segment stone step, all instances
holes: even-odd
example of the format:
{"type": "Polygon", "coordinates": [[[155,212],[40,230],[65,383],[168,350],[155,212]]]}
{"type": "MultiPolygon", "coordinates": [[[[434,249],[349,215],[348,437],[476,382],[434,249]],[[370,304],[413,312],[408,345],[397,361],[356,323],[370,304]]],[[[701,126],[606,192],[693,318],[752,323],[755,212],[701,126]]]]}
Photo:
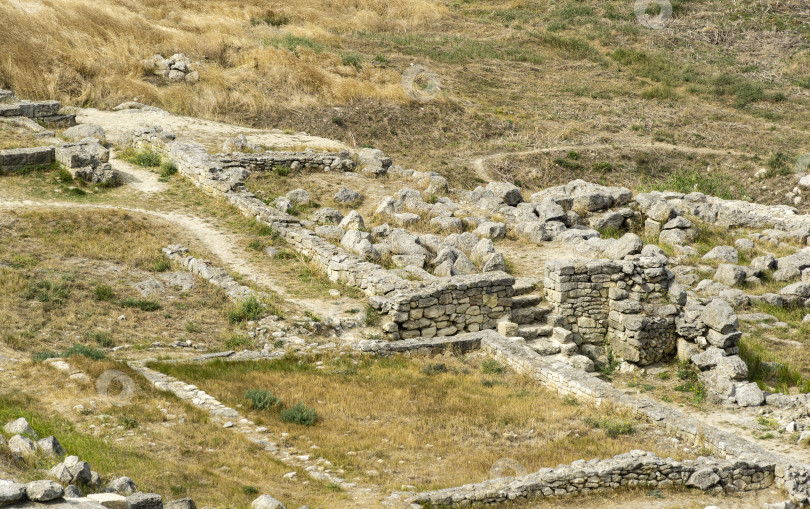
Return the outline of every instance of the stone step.
{"type": "Polygon", "coordinates": [[[540,355],[545,356],[559,354],[561,351],[561,346],[555,341],[546,337],[541,337],[531,341],[527,341],[527,345],[540,355]]]}
{"type": "Polygon", "coordinates": [[[550,312],[550,308],[546,307],[534,306],[530,307],[517,309],[513,309],[511,315],[512,321],[518,324],[531,324],[539,322],[543,322],[547,314],[550,312]]]}
{"type": "Polygon", "coordinates": [[[530,341],[535,339],[539,337],[547,337],[551,336],[552,332],[552,327],[545,325],[520,325],[518,329],[518,336],[523,337],[526,341],[530,341]]]}
{"type": "Polygon", "coordinates": [[[538,288],[540,281],[538,278],[516,278],[514,286],[514,296],[518,296],[525,295],[529,294],[533,292],[538,288]]]}
{"type": "Polygon", "coordinates": [[[536,306],[542,302],[542,297],[537,294],[527,294],[512,298],[512,306],[511,306],[513,310],[518,309],[531,307],[536,306]]]}

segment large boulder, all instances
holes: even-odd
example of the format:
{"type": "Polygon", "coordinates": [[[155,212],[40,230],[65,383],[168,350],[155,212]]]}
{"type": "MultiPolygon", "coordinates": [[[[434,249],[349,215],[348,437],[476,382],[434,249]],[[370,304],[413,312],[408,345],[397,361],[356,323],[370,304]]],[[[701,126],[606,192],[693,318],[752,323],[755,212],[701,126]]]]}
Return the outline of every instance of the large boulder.
{"type": "Polygon", "coordinates": [[[80,141],[86,138],[92,138],[96,139],[102,143],[106,142],[106,132],[101,126],[94,124],[80,124],[66,129],[62,134],[63,138],[69,141],[80,141]]]}
{"type": "Polygon", "coordinates": [[[788,296],[795,296],[804,300],[810,298],[810,282],[798,282],[793,284],[788,285],[781,289],[780,294],[788,296]]]}
{"type": "Polygon", "coordinates": [[[674,246],[681,246],[693,242],[697,239],[697,232],[693,229],[670,229],[661,231],[658,238],[658,243],[667,244],[674,246]]]}
{"type": "Polygon", "coordinates": [[[700,370],[706,370],[715,367],[721,358],[725,357],[725,353],[722,349],[712,346],[702,352],[691,356],[691,360],[700,370]]]}
{"type": "Polygon", "coordinates": [[[36,446],[34,442],[28,438],[20,435],[14,435],[8,442],[9,449],[14,453],[23,456],[29,456],[36,453],[36,446]]]}
{"type": "Polygon", "coordinates": [[[743,385],[738,385],[735,390],[735,394],[736,400],[739,405],[744,407],[755,406],[760,406],[764,403],[765,399],[763,392],[754,381],[743,385]]]}
{"type": "Polygon", "coordinates": [[[312,216],[312,220],[319,224],[327,224],[336,225],[340,223],[344,218],[343,214],[338,210],[333,208],[325,207],[315,211],[312,216]]]}
{"type": "Polygon", "coordinates": [[[12,504],[21,500],[26,496],[26,485],[7,480],[0,480],[0,506],[12,504]]]}
{"type": "Polygon", "coordinates": [[[702,259],[707,261],[712,260],[734,264],[738,263],[739,257],[738,251],[734,248],[730,246],[716,246],[704,255],[702,259]]]}
{"type": "Polygon", "coordinates": [[[723,299],[716,298],[711,301],[704,309],[701,315],[701,319],[704,324],[714,330],[723,334],[728,334],[737,331],[738,327],[738,322],[737,317],[732,307],[723,299]]]}
{"type": "Polygon", "coordinates": [[[358,230],[365,227],[364,219],[356,210],[352,210],[349,214],[342,219],[339,224],[340,227],[346,230],[354,229],[358,230]]]}
{"type": "Polygon", "coordinates": [[[293,205],[299,205],[303,206],[311,204],[311,198],[308,192],[303,189],[299,188],[288,192],[285,196],[293,205]]]}
{"type": "Polygon", "coordinates": [[[492,222],[488,221],[480,224],[473,232],[477,236],[490,239],[500,239],[506,237],[506,226],[500,222],[492,222]]]}
{"type": "Polygon", "coordinates": [[[730,380],[735,380],[737,381],[746,380],[748,376],[748,368],[744,361],[739,356],[735,355],[733,356],[729,356],[718,359],[714,371],[719,375],[730,380]]]}
{"type": "Polygon", "coordinates": [[[745,282],[747,275],[745,271],[739,266],[725,263],[719,265],[713,278],[714,280],[730,286],[739,286],[745,282]]]}
{"type": "Polygon", "coordinates": [[[544,222],[547,221],[556,221],[567,222],[568,220],[566,212],[558,203],[550,199],[545,199],[536,205],[535,210],[540,219],[544,222]]]}
{"type": "Polygon", "coordinates": [[[515,185],[503,182],[490,182],[485,188],[492,193],[500,202],[510,206],[515,206],[523,201],[523,199],[519,188],[515,185]]]}
{"type": "Polygon", "coordinates": [[[113,492],[126,496],[131,495],[137,491],[137,486],[131,478],[127,477],[120,477],[111,481],[106,487],[113,492]]]}
{"type": "Polygon", "coordinates": [[[253,501],[251,505],[251,509],[286,509],[286,506],[281,502],[273,497],[269,495],[262,495],[253,501]]]}
{"type": "Polygon", "coordinates": [[[626,256],[640,253],[643,247],[643,242],[638,235],[631,233],[625,233],[622,237],[611,242],[604,250],[604,256],[616,260],[622,259],[626,256]]]}
{"type": "Polygon", "coordinates": [[[13,421],[8,422],[3,428],[6,433],[16,435],[25,435],[36,439],[38,437],[35,431],[31,428],[29,424],[25,418],[21,417],[13,421]]]}
{"type": "Polygon", "coordinates": [[[25,487],[26,494],[30,501],[41,502],[45,502],[57,499],[62,497],[64,492],[63,487],[59,484],[53,481],[47,480],[40,480],[27,483],[25,487]]]}
{"type": "Polygon", "coordinates": [[[57,439],[53,435],[45,438],[38,440],[36,444],[37,448],[44,454],[53,457],[60,457],[65,455],[65,451],[57,439]]]}
{"type": "Polygon", "coordinates": [[[363,199],[361,194],[353,190],[349,189],[343,186],[334,196],[334,200],[339,203],[352,203],[357,202],[363,199]]]}
{"type": "Polygon", "coordinates": [[[160,495],[152,493],[147,493],[137,492],[127,497],[128,509],[163,509],[162,497],[160,495]]]}

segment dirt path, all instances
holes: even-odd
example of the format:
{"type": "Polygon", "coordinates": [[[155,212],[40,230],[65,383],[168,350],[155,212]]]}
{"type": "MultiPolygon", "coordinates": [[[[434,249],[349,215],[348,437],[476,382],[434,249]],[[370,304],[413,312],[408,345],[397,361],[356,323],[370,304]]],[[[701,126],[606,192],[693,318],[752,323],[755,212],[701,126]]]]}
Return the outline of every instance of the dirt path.
{"type": "Polygon", "coordinates": [[[117,158],[112,155],[110,161],[111,166],[117,173],[122,183],[137,191],[147,194],[159,193],[168,189],[168,185],[160,181],[157,174],[147,169],[133,165],[117,158]]]}
{"type": "Polygon", "coordinates": [[[151,127],[157,125],[181,137],[191,138],[211,148],[219,149],[225,140],[241,134],[245,135],[250,142],[269,147],[277,150],[310,148],[334,151],[344,150],[350,148],[338,141],[300,133],[288,134],[278,130],[264,130],[170,114],[161,110],[155,111],[139,109],[130,109],[118,111],[105,111],[92,109],[76,109],[78,123],[100,124],[107,133],[107,140],[116,140],[126,131],[134,129],[151,127]]]}
{"type": "Polygon", "coordinates": [[[345,318],[344,308],[356,306],[356,302],[346,299],[338,300],[338,305],[315,299],[302,299],[291,297],[287,291],[272,275],[265,273],[249,261],[238,245],[238,238],[234,235],[226,233],[202,218],[187,213],[173,212],[169,213],[139,208],[97,204],[88,204],[52,201],[14,200],[5,200],[0,197],[0,210],[39,209],[79,209],[114,210],[145,214],[178,226],[191,236],[193,240],[216,256],[219,264],[230,270],[241,274],[246,280],[256,284],[261,288],[275,292],[288,302],[298,307],[303,311],[309,311],[320,316],[328,316],[332,318],[345,318]]]}

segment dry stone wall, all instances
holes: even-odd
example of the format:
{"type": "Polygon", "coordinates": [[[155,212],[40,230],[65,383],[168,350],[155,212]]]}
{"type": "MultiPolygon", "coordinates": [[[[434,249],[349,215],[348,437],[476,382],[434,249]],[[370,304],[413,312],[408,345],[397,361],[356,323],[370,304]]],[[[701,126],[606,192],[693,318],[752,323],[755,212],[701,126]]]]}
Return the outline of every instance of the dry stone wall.
{"type": "Polygon", "coordinates": [[[771,463],[739,460],[725,461],[701,457],[693,461],[675,461],[670,458],[663,459],[651,453],[642,451],[634,451],[605,460],[577,461],[571,464],[553,469],[545,468],[531,474],[515,478],[510,477],[493,479],[485,482],[423,493],[411,498],[409,502],[439,506],[468,505],[472,503],[499,503],[518,499],[559,496],[578,493],[585,494],[595,491],[628,487],[669,488],[677,486],[729,492],[753,491],[769,487],[774,484],[775,465],[771,463]]]}
{"type": "Polygon", "coordinates": [[[431,283],[409,281],[382,267],[336,246],[303,226],[298,219],[267,205],[245,189],[244,181],[251,172],[230,159],[228,163],[219,158],[210,156],[200,144],[176,141],[173,134],[156,127],[128,132],[120,141],[121,145],[153,149],[165,154],[177,166],[178,171],[207,193],[224,198],[243,213],[271,227],[285,239],[293,249],[305,256],[332,281],[361,289],[370,299],[371,305],[392,318],[383,329],[390,339],[405,339],[420,335],[443,336],[495,327],[498,319],[510,315],[514,278],[502,272],[447,278],[431,283]]]}
{"type": "Polygon", "coordinates": [[[218,160],[226,167],[243,167],[251,171],[272,171],[278,168],[289,168],[293,170],[326,171],[352,171],[356,168],[356,164],[347,150],[338,153],[318,152],[309,149],[301,152],[270,152],[249,154],[231,153],[217,156],[218,160]]]}
{"type": "Polygon", "coordinates": [[[679,314],[679,308],[665,301],[674,276],[667,268],[665,259],[661,257],[634,257],[626,260],[560,260],[547,262],[545,274],[545,296],[564,327],[573,332],[582,352],[596,361],[605,361],[607,347],[625,360],[642,365],[653,363],[674,352],[676,344],[675,319],[679,314]]]}

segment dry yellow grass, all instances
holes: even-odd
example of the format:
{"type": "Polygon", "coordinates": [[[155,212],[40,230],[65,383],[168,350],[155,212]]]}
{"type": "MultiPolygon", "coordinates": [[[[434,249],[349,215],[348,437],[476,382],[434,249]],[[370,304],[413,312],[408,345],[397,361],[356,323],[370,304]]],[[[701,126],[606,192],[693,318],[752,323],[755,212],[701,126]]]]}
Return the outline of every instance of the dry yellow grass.
{"type": "Polygon", "coordinates": [[[108,104],[135,99],[198,116],[215,116],[224,111],[254,115],[282,98],[289,108],[321,101],[349,101],[359,98],[406,98],[391,71],[368,66],[360,71],[342,63],[339,51],[314,51],[303,48],[295,52],[272,46],[271,41],[289,36],[307,37],[324,45],[340,44],[329,32],[383,28],[402,30],[438,17],[444,9],[429,0],[399,1],[366,0],[329,2],[328,6],[314,0],[270,4],[260,0],[238,1],[172,1],[134,0],[91,2],[83,0],[16,0],[0,4],[0,32],[4,33],[3,57],[0,61],[0,84],[14,89],[21,97],[62,99],[81,104],[108,104]],[[168,56],[182,51],[194,61],[204,61],[201,84],[160,86],[143,75],[142,60],[158,53],[168,56]],[[264,23],[252,24],[251,20],[263,18],[270,13],[289,19],[289,26],[275,27],[264,23]]]}
{"type": "Polygon", "coordinates": [[[484,372],[481,354],[458,358],[450,355],[432,359],[304,358],[293,357],[264,363],[157,364],[156,368],[194,384],[268,428],[273,433],[289,432],[288,442],[325,458],[346,471],[347,478],[366,484],[377,484],[389,489],[399,489],[404,483],[424,490],[485,480],[493,464],[501,458],[514,458],[531,471],[583,458],[606,457],[640,448],[681,457],[689,454],[667,442],[655,441],[655,431],[607,404],[599,408],[564,399],[526,379],[511,373],[484,372]],[[301,401],[317,410],[321,420],[311,427],[281,422],[277,411],[251,411],[244,396],[248,389],[268,389],[289,407],[301,401]],[[619,423],[634,423],[635,433],[611,437],[590,425],[588,419],[606,419],[619,423]]]}

